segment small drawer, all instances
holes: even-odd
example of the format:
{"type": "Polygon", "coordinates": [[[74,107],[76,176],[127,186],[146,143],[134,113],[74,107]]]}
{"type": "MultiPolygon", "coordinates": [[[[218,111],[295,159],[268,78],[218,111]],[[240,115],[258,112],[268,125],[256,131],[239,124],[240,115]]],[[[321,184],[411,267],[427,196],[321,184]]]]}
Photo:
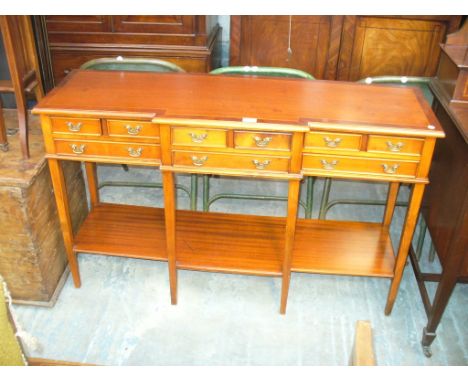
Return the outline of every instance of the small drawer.
{"type": "Polygon", "coordinates": [[[234,134],[234,142],[235,148],[250,149],[275,150],[289,151],[291,144],[291,134],[272,133],[266,132],[257,132],[235,131],[234,134]]]}
{"type": "Polygon", "coordinates": [[[357,134],[352,134],[320,132],[310,132],[306,133],[304,145],[305,149],[316,149],[335,150],[337,151],[342,150],[346,150],[359,151],[360,149],[362,136],[357,134]]]}
{"type": "Polygon", "coordinates": [[[226,147],[227,139],[227,134],[225,130],[217,129],[212,129],[185,127],[172,127],[172,144],[175,146],[186,146],[209,147],[226,147]]]}
{"type": "Polygon", "coordinates": [[[79,135],[98,136],[102,134],[101,128],[101,124],[100,119],[82,118],[73,118],[51,117],[51,124],[53,133],[63,133],[79,135]]]}
{"type": "Polygon", "coordinates": [[[79,157],[95,156],[114,157],[141,160],[153,160],[161,158],[160,146],[136,143],[114,143],[106,142],[63,140],[56,140],[54,141],[57,154],[68,155],[79,157]]]}
{"type": "Polygon", "coordinates": [[[123,137],[130,138],[159,138],[159,125],[148,122],[125,120],[107,120],[107,125],[109,136],[123,137]]]}
{"type": "Polygon", "coordinates": [[[367,151],[370,152],[374,152],[390,154],[411,155],[415,155],[420,156],[423,147],[424,141],[423,139],[411,138],[407,138],[391,136],[382,136],[370,135],[369,137],[367,151]]]}
{"type": "Polygon", "coordinates": [[[304,154],[303,159],[303,170],[318,170],[328,172],[331,177],[334,172],[375,174],[386,176],[392,176],[415,177],[419,162],[394,160],[390,159],[358,158],[339,156],[315,155],[304,154]]]}
{"type": "Polygon", "coordinates": [[[276,157],[261,155],[235,155],[207,152],[173,151],[173,162],[174,166],[183,166],[205,168],[219,168],[243,170],[249,170],[273,172],[287,172],[289,169],[289,158],[283,157],[276,157]]]}

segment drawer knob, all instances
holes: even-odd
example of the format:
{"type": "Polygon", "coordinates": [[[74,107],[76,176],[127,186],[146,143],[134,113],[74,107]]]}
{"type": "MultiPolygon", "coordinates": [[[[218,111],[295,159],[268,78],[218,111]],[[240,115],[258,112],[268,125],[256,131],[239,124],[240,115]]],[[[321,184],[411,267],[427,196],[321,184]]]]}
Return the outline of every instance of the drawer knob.
{"type": "Polygon", "coordinates": [[[66,122],[66,124],[68,128],[71,132],[78,132],[80,131],[82,126],[82,122],[79,122],[75,124],[71,122],[66,122]]]}
{"type": "Polygon", "coordinates": [[[335,167],[339,162],[338,160],[333,160],[329,162],[326,160],[323,159],[319,162],[321,162],[323,169],[328,170],[333,170],[335,167]]]}
{"type": "Polygon", "coordinates": [[[72,148],[73,153],[78,154],[83,154],[86,148],[86,145],[84,144],[79,145],[75,144],[70,144],[71,150],[72,148]]]}
{"type": "Polygon", "coordinates": [[[402,142],[392,143],[391,141],[387,141],[386,143],[389,150],[389,151],[396,152],[400,152],[403,147],[404,147],[404,143],[402,142]]]}
{"type": "Polygon", "coordinates": [[[207,133],[199,134],[193,133],[189,133],[190,136],[193,143],[201,143],[206,139],[208,135],[207,133]]]}
{"type": "Polygon", "coordinates": [[[256,160],[252,160],[252,162],[256,168],[257,169],[262,170],[266,168],[270,163],[270,160],[267,160],[261,161],[254,159],[256,160]]]}
{"type": "Polygon", "coordinates": [[[263,138],[256,136],[253,138],[257,147],[266,147],[271,142],[272,138],[273,137],[267,137],[263,138]]]}
{"type": "Polygon", "coordinates": [[[328,137],[325,137],[323,138],[326,146],[331,148],[335,148],[338,147],[342,140],[343,139],[339,138],[332,139],[328,137]]]}
{"type": "Polygon", "coordinates": [[[140,157],[142,154],[143,149],[141,147],[136,149],[131,147],[128,149],[129,156],[134,157],[140,157]]]}
{"type": "Polygon", "coordinates": [[[125,125],[125,129],[126,128],[129,135],[138,135],[140,132],[142,127],[139,125],[134,126],[130,125],[125,125]]]}
{"type": "Polygon", "coordinates": [[[198,156],[193,156],[191,157],[193,165],[198,166],[203,166],[206,161],[208,158],[208,156],[196,157],[198,156]]]}
{"type": "Polygon", "coordinates": [[[395,164],[391,166],[390,166],[386,164],[382,164],[383,170],[385,173],[390,174],[394,174],[396,173],[398,168],[399,168],[399,164],[395,164]]]}

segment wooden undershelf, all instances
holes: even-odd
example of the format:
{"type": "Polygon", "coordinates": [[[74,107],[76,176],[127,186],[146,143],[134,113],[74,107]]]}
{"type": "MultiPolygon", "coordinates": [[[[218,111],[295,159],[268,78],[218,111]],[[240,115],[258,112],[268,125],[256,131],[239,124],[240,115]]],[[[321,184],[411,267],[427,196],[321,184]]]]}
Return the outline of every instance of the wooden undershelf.
{"type": "MultiPolygon", "coordinates": [[[[268,276],[280,276],[284,243],[285,219],[278,217],[263,217],[259,216],[185,211],[177,211],[177,268],[182,269],[222,272],[268,276]]],[[[298,219],[292,266],[293,271],[300,272],[365,276],[393,277],[394,256],[388,230],[376,223],[325,221],[298,219]]],[[[101,204],[91,212],[76,237],[74,251],[81,252],[140,258],[166,261],[164,225],[164,210],[156,208],[106,204],[101,204]]]]}

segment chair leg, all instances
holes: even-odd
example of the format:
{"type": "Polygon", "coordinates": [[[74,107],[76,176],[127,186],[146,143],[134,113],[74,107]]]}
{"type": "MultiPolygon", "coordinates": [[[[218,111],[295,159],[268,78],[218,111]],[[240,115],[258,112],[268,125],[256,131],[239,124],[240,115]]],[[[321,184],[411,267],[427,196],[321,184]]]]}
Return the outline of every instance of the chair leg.
{"type": "Polygon", "coordinates": [[[2,104],[0,98],[0,150],[6,152],[8,149],[8,144],[6,131],[6,127],[3,114],[3,109],[2,104]]]}

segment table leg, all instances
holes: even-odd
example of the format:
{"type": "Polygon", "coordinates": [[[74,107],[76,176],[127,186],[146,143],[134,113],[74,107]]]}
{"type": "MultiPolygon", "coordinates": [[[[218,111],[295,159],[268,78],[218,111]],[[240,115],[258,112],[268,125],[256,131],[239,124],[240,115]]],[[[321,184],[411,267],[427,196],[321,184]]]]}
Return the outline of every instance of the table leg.
{"type": "Polygon", "coordinates": [[[56,159],[48,159],[49,167],[53,186],[61,228],[70,269],[73,279],[75,287],[79,288],[81,284],[78,265],[76,255],[73,249],[73,239],[74,241],[72,224],[70,216],[68,199],[62,166],[60,162],[56,159]]]}
{"type": "Polygon", "coordinates": [[[424,190],[426,184],[418,183],[413,185],[413,187],[406,215],[399,247],[394,269],[394,276],[391,283],[385,309],[385,314],[388,315],[391,313],[399,288],[405,266],[416,224],[424,190]]]}
{"type": "Polygon", "coordinates": [[[386,227],[389,227],[391,223],[396,203],[399,189],[400,183],[396,182],[390,182],[389,186],[386,205],[382,225],[386,227]]]}
{"type": "Polygon", "coordinates": [[[175,190],[174,175],[172,172],[162,171],[163,181],[164,203],[165,220],[166,242],[166,247],[168,259],[169,277],[170,284],[171,302],[173,305],[177,304],[177,279],[176,256],[176,211],[175,190]]]}
{"type": "Polygon", "coordinates": [[[296,225],[298,206],[300,184],[300,180],[290,180],[289,183],[286,227],[285,240],[285,247],[282,271],[282,287],[281,300],[280,313],[285,315],[291,274],[291,267],[292,255],[296,225]]]}
{"type": "MultiPolygon", "coordinates": [[[[442,276],[437,288],[432,306],[429,313],[427,325],[424,329],[421,343],[423,347],[424,354],[430,358],[431,354],[430,346],[436,337],[436,330],[439,324],[457,282],[458,277],[466,257],[466,240],[463,240],[459,237],[452,237],[445,258],[447,259],[444,264],[442,276]]],[[[456,229],[453,231],[456,233],[468,232],[468,220],[465,215],[458,220],[456,229]]],[[[465,199],[465,212],[467,203],[465,199]]],[[[455,234],[451,236],[457,236],[455,234]]]]}
{"type": "Polygon", "coordinates": [[[99,204],[99,197],[98,184],[96,167],[96,163],[92,162],[85,162],[85,170],[88,184],[88,188],[90,197],[91,205],[91,209],[92,209],[99,204]]]}

